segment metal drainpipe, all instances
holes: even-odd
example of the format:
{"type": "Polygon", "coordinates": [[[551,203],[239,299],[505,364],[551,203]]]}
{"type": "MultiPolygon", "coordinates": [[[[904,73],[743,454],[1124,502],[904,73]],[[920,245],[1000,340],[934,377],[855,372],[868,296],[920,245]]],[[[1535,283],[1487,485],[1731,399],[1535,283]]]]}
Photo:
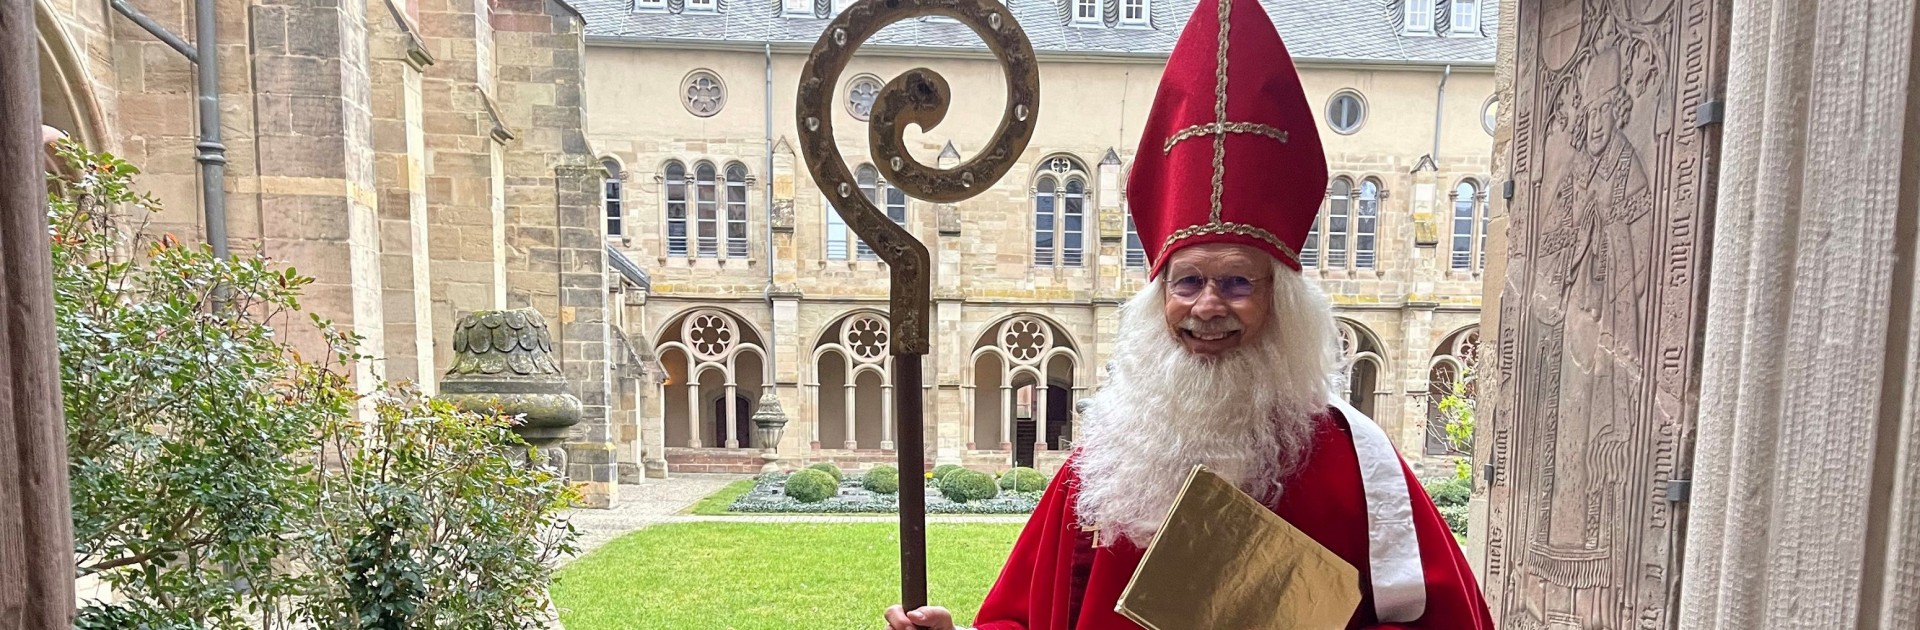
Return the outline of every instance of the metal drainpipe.
{"type": "MultiPolygon", "coordinates": [[[[773,225],[775,216],[772,143],[773,123],[772,109],[773,105],[773,79],[771,45],[769,41],[765,45],[764,124],[763,139],[765,154],[765,164],[763,176],[765,180],[765,201],[767,209],[766,247],[767,286],[766,290],[770,315],[774,313],[774,301],[776,254],[773,225]]],[[[777,320],[768,330],[769,342],[766,349],[769,375],[777,374],[774,357],[778,347],[777,320]]],[[[768,386],[776,385],[769,381],[768,386]]]]}
{"type": "Polygon", "coordinates": [[[113,0],[109,3],[114,9],[176,51],[196,66],[197,102],[200,137],[195,158],[201,167],[203,203],[206,225],[206,238],[215,256],[222,259],[229,258],[224,191],[225,148],[221,141],[221,121],[218,77],[219,70],[214,0],[195,0],[196,39],[193,48],[123,0],[113,0]]]}
{"type": "Polygon", "coordinates": [[[1442,77],[1437,90],[1433,139],[1433,146],[1431,155],[1436,173],[1439,169],[1439,154],[1441,139],[1444,104],[1445,88],[1451,73],[1451,64],[1445,66],[1442,77]]]}

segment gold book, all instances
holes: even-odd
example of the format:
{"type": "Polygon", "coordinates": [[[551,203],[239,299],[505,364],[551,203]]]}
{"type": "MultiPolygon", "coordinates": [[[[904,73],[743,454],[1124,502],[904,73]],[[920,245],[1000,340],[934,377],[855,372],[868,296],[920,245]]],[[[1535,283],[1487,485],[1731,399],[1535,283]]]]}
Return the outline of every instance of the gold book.
{"type": "Polygon", "coordinates": [[[1316,630],[1345,628],[1361,601],[1358,570],[1242,491],[1202,466],[1194,467],[1165,523],[1149,544],[1144,557],[1119,599],[1116,611],[1149,630],[1316,630]]]}

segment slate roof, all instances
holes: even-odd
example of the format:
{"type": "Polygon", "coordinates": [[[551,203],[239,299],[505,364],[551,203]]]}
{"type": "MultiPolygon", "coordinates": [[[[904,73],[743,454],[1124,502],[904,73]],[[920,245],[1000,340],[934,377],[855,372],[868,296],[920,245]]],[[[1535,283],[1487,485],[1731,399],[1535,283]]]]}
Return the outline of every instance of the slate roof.
{"type": "Polygon", "coordinates": [[[649,274],[611,244],[605,247],[609,264],[627,281],[642,290],[651,290],[649,274]]]}
{"type": "MultiPolygon", "coordinates": [[[[1448,34],[1448,0],[1438,2],[1440,36],[1400,34],[1404,0],[1261,0],[1296,60],[1434,64],[1493,65],[1497,43],[1497,2],[1481,0],[1479,37],[1448,34]]],[[[719,0],[716,13],[684,12],[684,1],[669,3],[669,11],[634,11],[633,0],[574,0],[586,20],[589,42],[603,44],[637,43],[698,46],[718,43],[811,47],[830,20],[824,19],[826,2],[816,2],[816,14],[783,16],[779,0],[719,0]]],[[[1040,55],[1057,54],[1160,57],[1167,56],[1198,0],[1150,0],[1149,27],[1116,26],[1118,0],[1104,0],[1104,24],[1097,26],[1072,25],[1069,0],[1007,0],[1040,55]]],[[[984,51],[984,46],[968,28],[949,20],[923,19],[892,24],[869,41],[865,47],[984,51]]]]}

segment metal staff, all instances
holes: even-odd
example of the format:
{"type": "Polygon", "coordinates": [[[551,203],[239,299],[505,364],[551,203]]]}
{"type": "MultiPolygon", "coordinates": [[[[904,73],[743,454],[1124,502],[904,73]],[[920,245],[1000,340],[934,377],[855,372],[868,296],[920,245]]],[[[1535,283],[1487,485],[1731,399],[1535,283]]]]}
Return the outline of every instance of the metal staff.
{"type": "Polygon", "coordinates": [[[834,139],[832,121],[835,89],[853,53],[875,33],[894,22],[925,16],[945,16],[966,25],[983,40],[1005,72],[1007,88],[1006,110],[984,152],[951,169],[936,169],[917,162],[903,145],[906,124],[916,124],[926,131],[942,122],[952,95],[944,77],[930,69],[914,68],[889,81],[876,96],[869,122],[870,151],[879,172],[893,186],[914,198],[939,203],[954,203],[980,194],[1007,173],[1029,144],[1038,107],[1038,71],[1031,44],[1009,10],[998,0],[859,0],[828,24],[812,50],[800,79],[796,114],[801,150],[811,176],[844,221],[891,269],[890,310],[897,447],[902,478],[915,481],[900,485],[902,604],[909,611],[927,604],[925,549],[925,486],[919,477],[925,469],[922,362],[930,347],[930,260],[927,248],[862,194],[834,139]]]}

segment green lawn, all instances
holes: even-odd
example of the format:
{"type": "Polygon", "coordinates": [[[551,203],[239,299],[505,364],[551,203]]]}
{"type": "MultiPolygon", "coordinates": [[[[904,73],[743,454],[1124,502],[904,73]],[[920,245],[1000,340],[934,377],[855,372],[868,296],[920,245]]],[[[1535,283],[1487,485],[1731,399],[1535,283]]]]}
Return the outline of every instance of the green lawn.
{"type": "Polygon", "coordinates": [[[703,498],[688,510],[691,514],[700,515],[725,515],[734,513],[728,511],[732,503],[752,490],[756,483],[753,478],[734,481],[716,492],[703,498]]]}
{"type": "MultiPolygon", "coordinates": [[[[888,523],[816,524],[706,523],[659,524],[622,537],[563,568],[552,591],[567,630],[684,629],[774,630],[866,628],[881,627],[880,611],[898,600],[898,526],[888,523]]],[[[971,619],[1020,532],[1020,524],[932,524],[928,532],[929,591],[932,602],[949,607],[963,623],[971,619]]]]}

